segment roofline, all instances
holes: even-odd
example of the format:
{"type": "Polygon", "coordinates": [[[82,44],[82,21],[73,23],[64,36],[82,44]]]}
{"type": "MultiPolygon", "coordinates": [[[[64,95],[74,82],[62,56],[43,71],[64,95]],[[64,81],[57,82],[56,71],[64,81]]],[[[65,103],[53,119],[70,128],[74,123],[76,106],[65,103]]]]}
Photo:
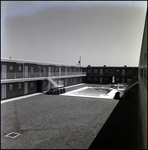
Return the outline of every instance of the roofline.
{"type": "Polygon", "coordinates": [[[10,62],[16,62],[20,63],[18,62],[23,63],[31,63],[43,65],[52,65],[63,66],[72,67],[76,67],[83,68],[84,66],[70,65],[61,64],[57,63],[48,62],[38,61],[30,60],[16,59],[5,58],[1,58],[1,61],[10,62]]]}

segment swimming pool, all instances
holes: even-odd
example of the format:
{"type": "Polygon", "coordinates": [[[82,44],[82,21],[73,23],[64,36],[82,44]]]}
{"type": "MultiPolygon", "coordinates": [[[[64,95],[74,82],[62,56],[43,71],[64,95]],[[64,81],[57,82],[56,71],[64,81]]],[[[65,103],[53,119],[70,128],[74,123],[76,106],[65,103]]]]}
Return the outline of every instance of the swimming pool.
{"type": "Polygon", "coordinates": [[[87,87],[79,88],[79,89],[64,93],[65,94],[61,94],[61,95],[70,96],[75,96],[86,97],[101,98],[106,98],[113,99],[114,96],[117,91],[117,89],[109,88],[111,87],[96,86],[97,87],[89,86],[85,86],[87,87]]]}

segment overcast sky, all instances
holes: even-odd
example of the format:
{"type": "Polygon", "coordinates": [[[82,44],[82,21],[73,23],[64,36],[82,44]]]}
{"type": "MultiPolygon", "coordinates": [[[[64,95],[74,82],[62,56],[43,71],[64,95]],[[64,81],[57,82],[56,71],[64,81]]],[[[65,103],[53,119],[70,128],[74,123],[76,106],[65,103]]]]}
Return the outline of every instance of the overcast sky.
{"type": "Polygon", "coordinates": [[[21,59],[66,64],[73,65],[77,65],[80,55],[82,58],[82,66],[92,65],[93,66],[100,66],[104,65],[109,66],[138,66],[143,34],[147,5],[147,1],[100,1],[95,1],[91,2],[87,1],[77,1],[73,2],[55,1],[1,1],[1,57],[4,58],[21,59]]]}

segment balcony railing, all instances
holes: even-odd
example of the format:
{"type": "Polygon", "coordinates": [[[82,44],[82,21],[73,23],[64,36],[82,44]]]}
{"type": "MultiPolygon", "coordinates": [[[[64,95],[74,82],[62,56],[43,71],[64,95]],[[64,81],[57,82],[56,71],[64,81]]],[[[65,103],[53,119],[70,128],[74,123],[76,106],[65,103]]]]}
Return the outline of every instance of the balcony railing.
{"type": "Polygon", "coordinates": [[[132,85],[138,81],[138,76],[136,76],[134,77],[126,83],[128,86],[128,87],[132,85]]]}
{"type": "Polygon", "coordinates": [[[79,76],[83,75],[86,75],[86,73],[82,72],[59,72],[61,73],[57,72],[46,73],[38,72],[32,73],[28,73],[24,72],[26,73],[1,73],[1,80],[10,79],[23,78],[27,78],[42,77],[55,77],[62,76],[66,76],[81,75],[79,76]]]}

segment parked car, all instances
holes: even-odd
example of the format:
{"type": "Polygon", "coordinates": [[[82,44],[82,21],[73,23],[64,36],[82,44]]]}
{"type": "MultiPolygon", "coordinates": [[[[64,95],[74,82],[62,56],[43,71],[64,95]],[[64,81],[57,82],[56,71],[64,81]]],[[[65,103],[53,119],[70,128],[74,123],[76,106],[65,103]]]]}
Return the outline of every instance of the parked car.
{"type": "Polygon", "coordinates": [[[66,90],[65,89],[63,85],[58,85],[60,86],[52,86],[48,92],[45,94],[60,94],[65,93],[66,90]]]}

